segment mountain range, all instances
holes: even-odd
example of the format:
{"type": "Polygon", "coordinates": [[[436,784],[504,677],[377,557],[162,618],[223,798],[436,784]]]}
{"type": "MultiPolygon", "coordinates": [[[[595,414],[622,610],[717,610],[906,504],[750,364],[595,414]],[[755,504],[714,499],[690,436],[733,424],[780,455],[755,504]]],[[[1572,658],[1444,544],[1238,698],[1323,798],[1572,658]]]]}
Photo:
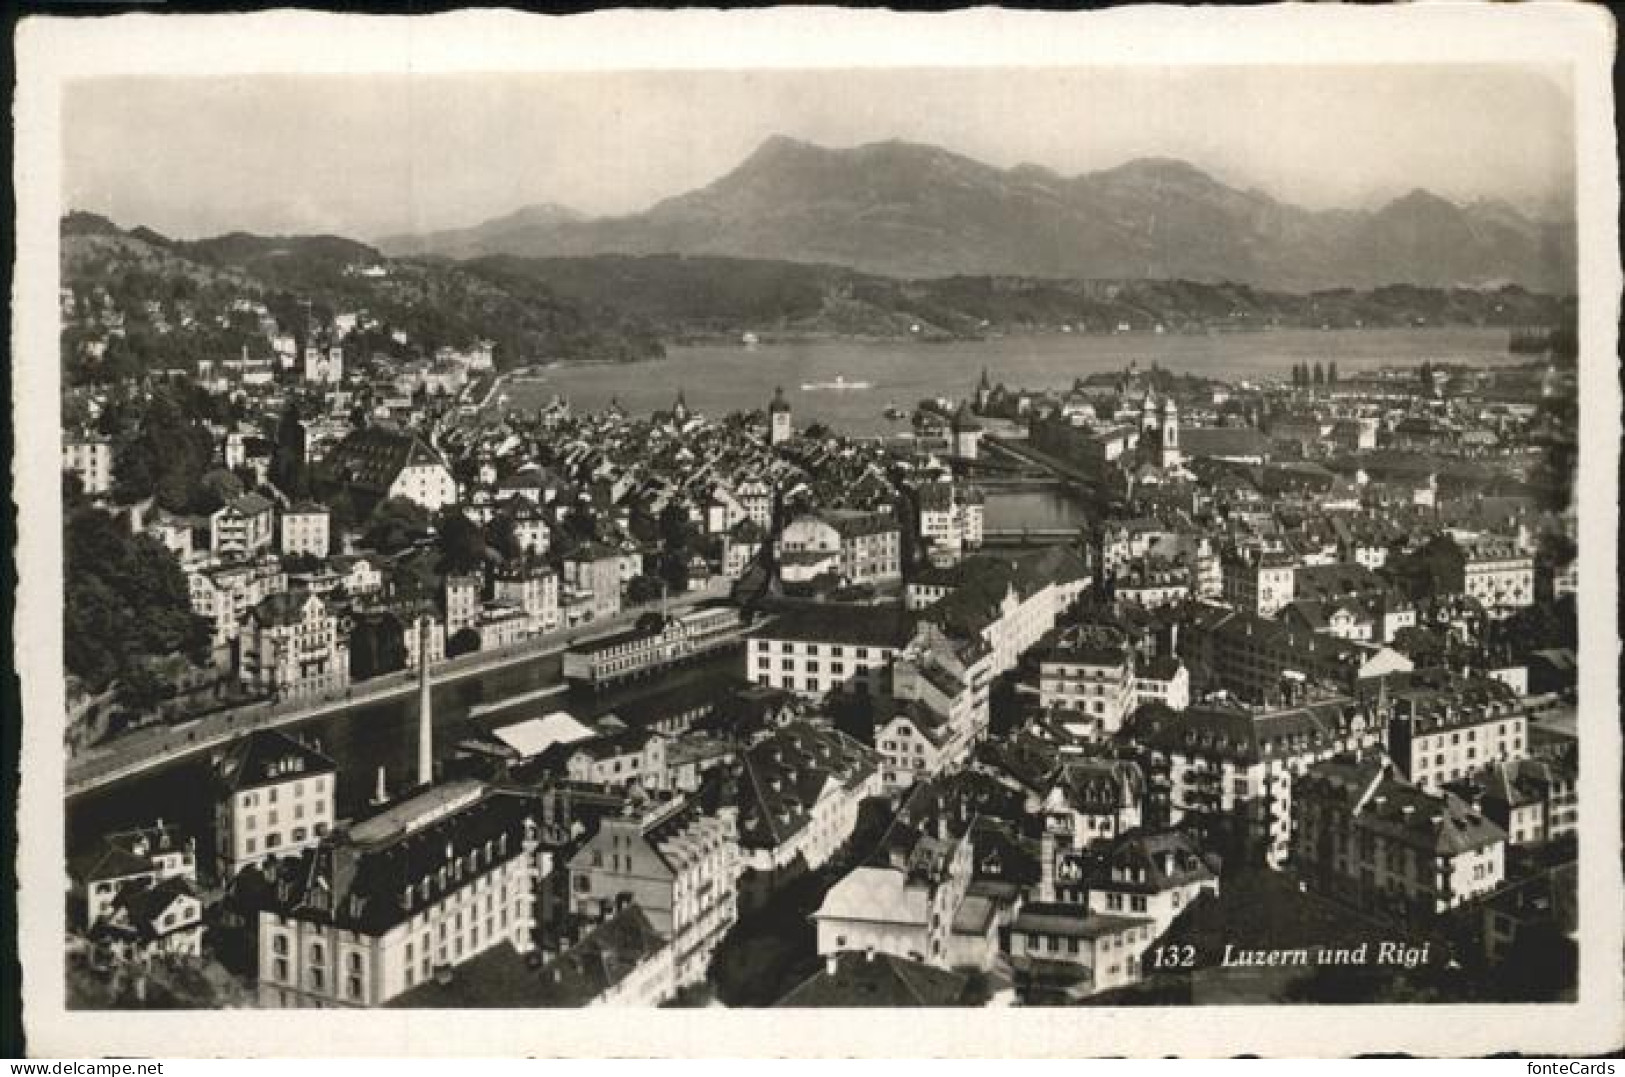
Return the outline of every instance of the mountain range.
{"type": "Polygon", "coordinates": [[[1575,225],[1535,220],[1503,202],[1456,203],[1419,189],[1372,210],[1311,210],[1225,184],[1184,161],[1145,157],[1108,170],[1069,177],[1033,164],[1001,169],[937,147],[894,140],[835,150],[775,135],[726,175],[703,187],[663,200],[642,213],[592,219],[555,205],[534,206],[466,229],[381,239],[384,252],[466,258],[495,254],[546,257],[622,254],[712,255],[838,265],[868,273],[911,279],[983,274],[1066,279],[1176,279],[1231,282],[1287,291],[1408,284],[1431,287],[1478,287],[1508,283],[1564,294],[1575,289],[1575,225]]]}

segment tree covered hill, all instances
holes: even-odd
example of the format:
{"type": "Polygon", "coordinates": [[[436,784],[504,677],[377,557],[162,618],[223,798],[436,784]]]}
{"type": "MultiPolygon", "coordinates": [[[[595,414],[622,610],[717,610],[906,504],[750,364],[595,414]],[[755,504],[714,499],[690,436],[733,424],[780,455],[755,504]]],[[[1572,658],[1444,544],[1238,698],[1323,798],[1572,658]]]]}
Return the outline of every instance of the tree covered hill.
{"type": "Polygon", "coordinates": [[[270,343],[258,315],[243,304],[263,304],[282,330],[302,343],[341,312],[364,315],[377,329],[354,340],[360,359],[432,355],[439,346],[465,347],[481,339],[493,341],[499,367],[554,360],[634,360],[661,356],[663,348],[653,327],[612,307],[590,307],[556,293],[539,280],[515,279],[502,285],[441,260],[387,260],[371,247],[338,237],[259,237],[240,233],[199,241],[175,241],[146,229],[125,230],[94,214],[73,213],[62,221],[62,283],[73,302],[73,316],[65,319],[63,358],[71,380],[111,380],[162,368],[186,368],[201,360],[269,355],[270,343]],[[86,340],[100,340],[107,350],[97,362],[82,362],[86,340]]]}
{"type": "Polygon", "coordinates": [[[657,327],[666,339],[757,334],[891,336],[966,338],[994,333],[1044,331],[1066,326],[1083,331],[1148,330],[1160,325],[1168,332],[1317,328],[1559,325],[1572,318],[1572,301],[1532,293],[1520,287],[1442,289],[1399,285],[1365,290],[1337,289],[1299,295],[1258,289],[1243,284],[1166,280],[1078,281],[977,275],[907,281],[862,273],[839,266],[717,257],[603,255],[577,258],[524,258],[499,254],[460,263],[467,272],[505,288],[537,286],[592,306],[613,307],[657,327]]]}

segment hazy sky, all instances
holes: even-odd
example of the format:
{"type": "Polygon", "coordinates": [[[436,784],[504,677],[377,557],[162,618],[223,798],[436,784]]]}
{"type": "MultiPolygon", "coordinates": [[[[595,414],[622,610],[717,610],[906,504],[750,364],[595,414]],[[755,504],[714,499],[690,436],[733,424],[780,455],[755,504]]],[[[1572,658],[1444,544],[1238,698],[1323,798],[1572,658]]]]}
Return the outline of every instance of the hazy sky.
{"type": "Polygon", "coordinates": [[[1313,207],[1362,206],[1421,186],[1457,201],[1491,196],[1547,212],[1569,213],[1574,166],[1572,95],[1565,71],[1516,67],[1391,65],[1358,67],[1136,68],[650,73],[381,77],[124,78],[88,80],[69,87],[64,104],[65,208],[86,209],[182,238],[239,230],[267,233],[332,232],[359,237],[469,225],[529,203],[557,202],[594,215],[632,212],[723,175],[774,132],[834,147],[895,138],[937,144],[1002,167],[1030,161],[1070,175],[1149,155],[1181,157],[1230,182],[1313,207]]]}

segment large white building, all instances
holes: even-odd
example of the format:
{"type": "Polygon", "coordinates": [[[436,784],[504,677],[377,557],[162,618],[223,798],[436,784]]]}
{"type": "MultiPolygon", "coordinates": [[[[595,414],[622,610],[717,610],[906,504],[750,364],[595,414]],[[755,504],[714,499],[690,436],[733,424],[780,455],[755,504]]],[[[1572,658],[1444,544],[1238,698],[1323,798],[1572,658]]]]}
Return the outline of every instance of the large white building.
{"type": "Polygon", "coordinates": [[[63,444],[63,469],[77,476],[85,493],[92,496],[104,495],[111,492],[113,457],[111,440],[98,436],[65,438],[63,444]]]}
{"type": "Polygon", "coordinates": [[[737,886],[740,857],[737,808],[726,808],[709,817],[681,795],[645,808],[603,818],[598,831],[568,861],[570,911],[590,919],[610,919],[625,900],[636,904],[659,934],[673,946],[674,982],[678,988],[704,980],[713,952],[738,915],[737,886]]]}
{"type": "Polygon", "coordinates": [[[854,869],[829,890],[813,919],[816,924],[818,953],[822,956],[852,951],[883,953],[944,968],[950,966],[953,925],[972,878],[972,834],[968,827],[956,834],[945,825],[933,833],[899,820],[887,835],[882,858],[854,869]]]}
{"type": "Polygon", "coordinates": [[[1534,602],[1534,573],[1532,556],[1519,550],[1511,539],[1480,538],[1459,543],[1461,555],[1457,560],[1453,577],[1446,582],[1446,587],[1479,601],[1493,617],[1504,617],[1534,602]]]}
{"type": "Polygon", "coordinates": [[[890,663],[912,637],[915,619],[890,607],[840,607],[815,605],[784,611],[746,640],[745,676],[759,686],[791,691],[814,700],[834,691],[864,696],[884,695],[890,692],[890,663]]]}
{"type": "Polygon", "coordinates": [[[1211,704],[1197,704],[1180,713],[1153,708],[1136,715],[1132,727],[1134,740],[1153,753],[1166,774],[1168,823],[1195,827],[1240,855],[1256,856],[1272,866],[1280,866],[1290,854],[1294,778],[1311,765],[1344,752],[1378,746],[1384,733],[1384,718],[1371,704],[1340,697],[1290,707],[1270,709],[1211,704]]]}
{"type": "Polygon", "coordinates": [[[333,480],[347,487],[367,506],[388,498],[402,498],[412,501],[432,513],[458,501],[458,486],[444,458],[438,451],[410,432],[382,427],[370,427],[352,432],[331,449],[322,462],[323,468],[333,480]]]}
{"type": "Polygon", "coordinates": [[[1114,735],[1137,705],[1135,655],[1124,633],[1110,626],[1091,625],[1064,630],[1039,659],[1039,700],[1041,707],[1077,712],[1102,738],[1114,735]]]}
{"type": "Polygon", "coordinates": [[[313,695],[344,688],[349,684],[349,651],[347,641],[341,637],[339,620],[319,595],[284,593],[265,598],[246,616],[239,635],[239,676],[244,686],[255,692],[266,693],[280,699],[313,695]]]}
{"type": "Polygon", "coordinates": [[[533,950],[534,909],[539,871],[537,806],[530,796],[473,782],[458,782],[424,789],[353,825],[281,866],[273,878],[273,902],[259,916],[258,945],[259,1000],[264,1006],[376,1006],[496,946],[506,944],[523,954],[533,950]]]}
{"type": "Polygon", "coordinates": [[[1292,858],[1294,871],[1312,887],[1370,911],[1391,915],[1436,915],[1497,890],[1505,877],[1507,836],[1501,828],[1454,795],[1435,796],[1396,778],[1381,760],[1346,757],[1317,764],[1297,780],[1292,858]]]}
{"type": "Polygon", "coordinates": [[[324,839],[333,828],[337,770],[332,760],[282,732],[260,729],[235,743],[216,765],[217,797],[215,804],[215,861],[217,874],[224,880],[269,858],[296,856],[324,839]]]}
{"type": "Polygon", "coordinates": [[[283,512],[280,521],[280,550],[285,555],[305,555],[325,559],[330,551],[330,512],[323,506],[310,503],[302,503],[293,506],[283,512]]]}
{"type": "Polygon", "coordinates": [[[884,513],[830,510],[822,513],[799,516],[785,527],[777,542],[781,574],[786,582],[800,582],[828,574],[836,575],[844,584],[876,584],[896,581],[901,576],[901,538],[899,526],[894,518],[884,513]]]}
{"type": "Polygon", "coordinates": [[[928,553],[934,563],[941,565],[953,564],[966,552],[981,547],[984,537],[984,497],[973,486],[961,489],[949,482],[929,484],[920,490],[918,530],[921,538],[929,544],[928,553]]]}
{"type": "Polygon", "coordinates": [[[211,550],[218,556],[235,558],[252,557],[271,548],[274,538],[275,523],[272,503],[254,492],[233,499],[210,516],[211,550]]]}
{"type": "Polygon", "coordinates": [[[739,897],[742,910],[747,913],[765,902],[774,890],[803,873],[818,869],[853,836],[863,800],[881,794],[880,769],[874,751],[840,732],[794,721],[754,744],[741,754],[738,788],[740,864],[739,897]]]}

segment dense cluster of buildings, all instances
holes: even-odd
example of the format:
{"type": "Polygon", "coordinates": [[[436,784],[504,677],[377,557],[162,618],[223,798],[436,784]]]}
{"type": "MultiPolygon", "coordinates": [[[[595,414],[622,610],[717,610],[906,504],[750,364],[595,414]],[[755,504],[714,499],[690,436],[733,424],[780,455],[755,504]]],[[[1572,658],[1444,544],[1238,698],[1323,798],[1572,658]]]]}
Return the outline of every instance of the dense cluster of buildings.
{"type": "Polygon", "coordinates": [[[117,961],[202,953],[235,938],[261,1005],[377,1006],[658,1004],[715,988],[719,961],[755,914],[814,886],[807,974],[784,1005],[856,1004],[864,991],[929,1003],[1074,1001],[1129,990],[1152,975],[1146,956],[1194,906],[1221,903],[1234,872],[1289,872],[1310,902],[1345,902],[1399,925],[1465,922],[1499,909],[1493,950],[1533,914],[1507,897],[1552,872],[1577,825],[1574,739],[1550,720],[1573,701],[1552,647],[1521,654],[1497,627],[1573,587],[1573,561],[1542,560],[1542,535],[1573,527],[1526,495],[1467,480],[1463,465],[1526,478],[1536,464],[1517,450],[1536,413],[1489,390],[1473,419],[1437,394],[1374,377],[1317,389],[1233,388],[1133,369],[1045,393],[981,384],[970,401],[923,401],[908,435],[872,440],[805,436],[781,390],[759,412],[709,420],[684,400],[648,418],[552,403],[529,412],[497,412],[489,345],[388,367],[343,345],[358,311],[298,341],[271,323],[272,360],[218,363],[197,376],[252,418],[213,429],[220,468],[251,480],[206,517],[117,502],[117,445],[98,433],[65,438],[63,463],[87,496],[170,550],[210,636],[214,674],[248,700],[333,699],[370,677],[478,652],[560,651],[571,692],[617,693],[608,709],[552,700],[549,711],[470,732],[450,755],[430,756],[427,687],[416,784],[354,807],[373,779],[287,734],[259,729],[216,756],[207,833],[162,825],[112,834],[72,866],[79,930],[117,961]],[[1056,541],[995,541],[984,521],[989,486],[1038,474],[1075,484],[1091,502],[1089,524],[1056,541]],[[730,675],[694,690],[685,670],[722,663],[730,675]],[[1449,439],[1490,426],[1496,439],[1449,439]]]}

